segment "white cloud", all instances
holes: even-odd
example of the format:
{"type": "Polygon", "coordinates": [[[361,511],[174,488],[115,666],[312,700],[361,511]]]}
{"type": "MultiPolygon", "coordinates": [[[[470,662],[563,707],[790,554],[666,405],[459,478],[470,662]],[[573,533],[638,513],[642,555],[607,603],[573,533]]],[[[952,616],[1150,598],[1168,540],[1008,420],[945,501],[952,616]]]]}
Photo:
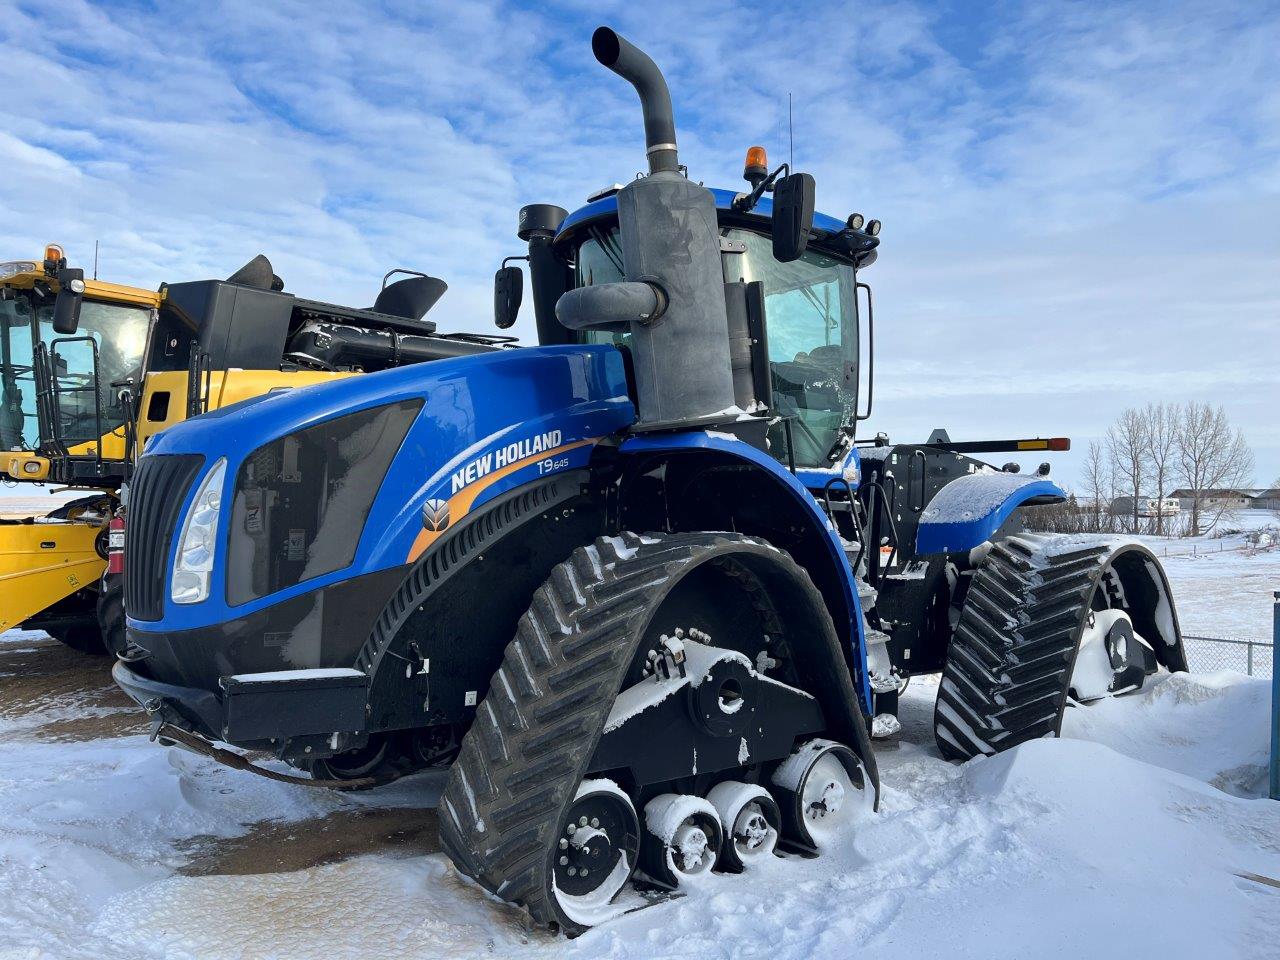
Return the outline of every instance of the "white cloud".
{"type": "Polygon", "coordinates": [[[602,17],[654,54],[672,82],[684,160],[695,178],[732,187],[747,144],[764,141],[776,162],[787,156],[787,93],[795,98],[796,164],[818,175],[820,207],[840,216],[856,208],[886,221],[881,261],[866,274],[877,287],[881,383],[875,426],[906,440],[940,424],[959,434],[1070,432],[1094,437],[1124,404],[1190,396],[1225,403],[1257,447],[1260,475],[1280,473],[1280,439],[1276,435],[1280,238],[1280,14],[1266,5],[1023,4],[950,17],[923,3],[744,5],[726,3],[564,4],[556,11],[515,9],[496,3],[438,5],[391,11],[334,3],[244,3],[102,10],[79,1],[48,9],[0,0],[0,86],[20,94],[0,104],[0,247],[15,257],[57,238],[83,263],[101,240],[103,277],[142,284],[226,274],[262,250],[294,291],[309,296],[366,304],[391,265],[428,269],[452,285],[436,316],[448,328],[489,330],[490,278],[501,257],[521,251],[513,229],[519,204],[546,201],[573,208],[595,186],[629,177],[644,164],[635,94],[591,60],[588,38],[602,17]]]}

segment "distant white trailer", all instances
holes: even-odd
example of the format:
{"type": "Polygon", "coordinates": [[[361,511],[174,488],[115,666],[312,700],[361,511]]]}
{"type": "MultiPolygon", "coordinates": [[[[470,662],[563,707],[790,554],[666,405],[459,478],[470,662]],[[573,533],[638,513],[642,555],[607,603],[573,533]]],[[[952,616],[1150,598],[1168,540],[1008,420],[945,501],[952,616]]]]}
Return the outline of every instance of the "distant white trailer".
{"type": "Polygon", "coordinates": [[[1139,503],[1139,516],[1146,517],[1168,517],[1178,515],[1181,511],[1181,505],[1179,500],[1175,498],[1143,498],[1139,503]]]}
{"type": "MultiPolygon", "coordinates": [[[[1139,497],[1136,504],[1138,516],[1147,518],[1176,516],[1181,512],[1182,508],[1179,500],[1175,498],[1162,498],[1139,497]]],[[[1132,516],[1135,508],[1134,498],[1130,496],[1121,496],[1116,498],[1111,502],[1110,511],[1114,516],[1132,516]]]]}

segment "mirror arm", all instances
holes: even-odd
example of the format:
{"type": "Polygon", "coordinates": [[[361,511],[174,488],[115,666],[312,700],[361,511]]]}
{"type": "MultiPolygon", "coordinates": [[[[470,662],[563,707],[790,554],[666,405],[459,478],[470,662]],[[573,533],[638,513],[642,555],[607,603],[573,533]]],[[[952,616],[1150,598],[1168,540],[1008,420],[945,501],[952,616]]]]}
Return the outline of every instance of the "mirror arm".
{"type": "Polygon", "coordinates": [[[756,206],[765,192],[772,192],[779,175],[789,175],[791,171],[788,163],[783,163],[756,186],[749,194],[739,195],[733,202],[733,210],[740,212],[748,212],[756,206]]]}

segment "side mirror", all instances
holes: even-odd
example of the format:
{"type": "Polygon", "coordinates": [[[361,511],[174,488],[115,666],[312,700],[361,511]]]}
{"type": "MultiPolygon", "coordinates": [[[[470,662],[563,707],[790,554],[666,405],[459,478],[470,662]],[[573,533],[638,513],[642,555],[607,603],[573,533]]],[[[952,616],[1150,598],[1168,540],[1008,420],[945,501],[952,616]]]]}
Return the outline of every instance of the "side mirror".
{"type": "Polygon", "coordinates": [[[772,204],[772,236],[773,256],[780,262],[791,262],[800,258],[806,250],[812,228],[815,207],[816,185],[813,176],[803,173],[795,173],[781,179],[775,186],[772,204]]]}
{"type": "Polygon", "coordinates": [[[53,319],[52,323],[55,332],[61,335],[73,335],[77,332],[83,300],[84,287],[83,270],[76,268],[66,268],[59,273],[60,288],[55,300],[53,319]]]}
{"type": "Polygon", "coordinates": [[[495,273],[494,290],[494,317],[496,326],[500,329],[510,328],[515,322],[522,302],[523,290],[523,274],[520,268],[515,266],[503,266],[495,273]]]}

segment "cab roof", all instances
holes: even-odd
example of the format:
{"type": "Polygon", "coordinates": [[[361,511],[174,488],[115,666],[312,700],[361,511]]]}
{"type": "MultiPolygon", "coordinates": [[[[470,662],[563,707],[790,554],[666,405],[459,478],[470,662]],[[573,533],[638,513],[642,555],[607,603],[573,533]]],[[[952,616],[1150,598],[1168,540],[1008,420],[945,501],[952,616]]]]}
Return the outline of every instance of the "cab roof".
{"type": "MultiPolygon", "coordinates": [[[[615,192],[607,196],[586,205],[569,214],[560,226],[556,239],[557,244],[579,227],[592,221],[617,216],[617,197],[615,192]]],[[[718,211],[730,215],[730,219],[740,219],[745,225],[754,222],[759,225],[767,224],[772,218],[772,200],[768,197],[762,197],[751,211],[747,212],[733,210],[733,200],[740,195],[738,191],[710,187],[718,211]]],[[[816,230],[837,233],[845,228],[845,221],[815,211],[813,225],[816,230]]]]}

